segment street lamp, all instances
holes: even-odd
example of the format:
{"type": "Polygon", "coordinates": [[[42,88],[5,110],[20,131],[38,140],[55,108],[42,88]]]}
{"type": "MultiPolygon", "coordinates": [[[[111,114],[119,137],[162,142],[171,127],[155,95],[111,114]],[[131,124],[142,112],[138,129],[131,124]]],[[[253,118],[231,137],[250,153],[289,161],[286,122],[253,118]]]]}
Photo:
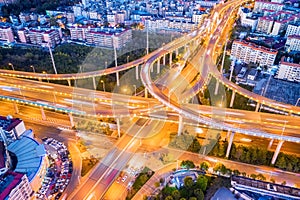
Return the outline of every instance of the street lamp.
{"type": "Polygon", "coordinates": [[[129,58],[130,56],[128,54],[127,59],[127,64],[129,62],[129,58]]]}
{"type": "Polygon", "coordinates": [[[103,91],[105,92],[105,82],[102,80],[99,81],[102,83],[103,87],[103,91]]]}
{"type": "Polygon", "coordinates": [[[46,71],[44,71],[41,73],[45,74],[48,82],[49,84],[49,81],[48,76],[46,71]]]}
{"type": "Polygon", "coordinates": [[[137,91],[136,93],[137,88],[136,85],[133,85],[135,93],[135,97],[136,95],[137,91]]]}
{"type": "Polygon", "coordinates": [[[32,68],[34,73],[36,73],[35,68],[33,65],[30,65],[30,68],[32,68]]]}
{"type": "Polygon", "coordinates": [[[11,66],[13,71],[15,71],[14,67],[12,63],[8,63],[9,66],[11,66]]]}

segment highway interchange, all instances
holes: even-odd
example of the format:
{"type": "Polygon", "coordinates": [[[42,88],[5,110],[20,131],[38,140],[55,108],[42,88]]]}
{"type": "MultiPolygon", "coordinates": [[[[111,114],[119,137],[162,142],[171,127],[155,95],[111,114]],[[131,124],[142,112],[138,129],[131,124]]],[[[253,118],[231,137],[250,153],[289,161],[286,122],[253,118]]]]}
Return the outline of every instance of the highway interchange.
{"type": "MultiPolygon", "coordinates": [[[[165,120],[178,121],[182,116],[187,123],[200,124],[204,127],[216,129],[233,131],[248,135],[295,142],[299,142],[299,117],[260,113],[215,107],[211,107],[182,103],[205,86],[207,76],[213,76],[225,86],[244,96],[277,109],[299,114],[300,108],[274,101],[248,91],[225,79],[210,59],[210,53],[215,51],[217,36],[221,34],[221,29],[225,27],[234,12],[234,8],[239,6],[244,2],[236,1],[230,1],[216,8],[211,16],[210,26],[212,25],[210,39],[207,46],[199,50],[193,58],[200,59],[192,63],[197,63],[189,66],[203,66],[195,68],[202,74],[194,86],[189,85],[193,77],[184,72],[180,74],[184,79],[180,87],[176,86],[177,93],[184,92],[184,96],[176,99],[173,94],[172,88],[161,90],[151,78],[151,69],[157,60],[169,53],[185,45],[189,41],[198,42],[200,37],[207,29],[186,35],[140,59],[116,68],[111,68],[96,72],[89,72],[75,75],[50,75],[22,72],[0,70],[1,99],[24,104],[25,103],[31,106],[42,107],[62,112],[101,117],[131,117],[142,116],[150,119],[140,119],[133,122],[124,135],[101,162],[93,171],[88,178],[73,195],[72,199],[101,199],[120,172],[139,147],[139,138],[143,138],[153,132],[159,132],[161,127],[165,120]],[[19,77],[35,79],[64,80],[79,79],[114,73],[138,66],[144,62],[141,71],[141,80],[149,92],[155,99],[122,95],[70,87],[48,83],[16,78],[12,77],[19,77]],[[218,19],[214,13],[224,18],[218,19]],[[201,62],[204,56],[206,62],[201,62]],[[184,81],[187,85],[182,87],[184,81]],[[160,106],[162,104],[166,107],[160,106]]],[[[170,85],[168,81],[164,85],[170,85]]]]}

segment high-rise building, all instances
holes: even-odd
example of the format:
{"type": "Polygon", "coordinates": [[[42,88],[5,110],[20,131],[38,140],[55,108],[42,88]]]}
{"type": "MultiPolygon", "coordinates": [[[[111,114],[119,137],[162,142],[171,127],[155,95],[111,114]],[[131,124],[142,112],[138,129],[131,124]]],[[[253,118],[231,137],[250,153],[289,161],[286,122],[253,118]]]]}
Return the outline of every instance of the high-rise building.
{"type": "Polygon", "coordinates": [[[8,26],[0,26],[0,39],[3,40],[8,41],[6,42],[10,43],[15,41],[13,33],[12,28],[8,26]]]}
{"type": "Polygon", "coordinates": [[[292,24],[288,24],[286,32],[285,37],[287,37],[291,35],[300,35],[300,23],[290,23],[292,24]]]}
{"type": "Polygon", "coordinates": [[[287,38],[287,40],[285,46],[286,50],[291,51],[300,51],[300,35],[289,35],[287,38]]]}
{"type": "Polygon", "coordinates": [[[279,69],[278,67],[276,78],[291,81],[296,82],[300,82],[300,64],[295,63],[291,63],[283,60],[279,65],[279,69]]]}
{"type": "Polygon", "coordinates": [[[261,66],[269,66],[273,65],[277,54],[277,50],[272,50],[264,47],[258,46],[252,43],[244,41],[235,40],[232,45],[231,53],[231,57],[232,56],[248,64],[253,63],[257,64],[261,66]]]}

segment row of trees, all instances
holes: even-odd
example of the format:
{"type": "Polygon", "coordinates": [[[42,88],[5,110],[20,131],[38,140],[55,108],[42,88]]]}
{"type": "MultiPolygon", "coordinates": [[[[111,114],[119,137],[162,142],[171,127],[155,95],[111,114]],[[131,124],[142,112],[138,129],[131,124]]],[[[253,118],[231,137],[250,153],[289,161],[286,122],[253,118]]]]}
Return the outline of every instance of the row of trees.
{"type": "MultiPolygon", "coordinates": [[[[257,165],[263,165],[270,166],[271,164],[271,160],[273,156],[274,153],[265,149],[256,147],[250,147],[241,145],[237,145],[233,143],[230,154],[229,159],[241,162],[257,165]]],[[[299,173],[300,171],[300,158],[294,155],[287,154],[280,152],[274,166],[284,170],[299,173]]],[[[210,155],[220,157],[225,157],[226,151],[229,142],[219,141],[214,147],[212,151],[208,154],[210,155]]]]}
{"type": "Polygon", "coordinates": [[[171,135],[169,146],[175,148],[183,150],[185,150],[197,153],[200,151],[201,147],[200,143],[199,142],[195,136],[187,134],[182,134],[179,136],[172,134],[174,135],[171,135]]]}

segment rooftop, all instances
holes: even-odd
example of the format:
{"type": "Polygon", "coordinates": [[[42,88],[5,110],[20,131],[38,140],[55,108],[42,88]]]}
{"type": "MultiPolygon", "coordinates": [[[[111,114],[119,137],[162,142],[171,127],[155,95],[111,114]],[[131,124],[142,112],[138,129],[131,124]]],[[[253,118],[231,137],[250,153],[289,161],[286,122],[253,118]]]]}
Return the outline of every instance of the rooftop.
{"type": "Polygon", "coordinates": [[[8,171],[1,177],[0,178],[0,199],[4,199],[10,194],[11,190],[17,186],[20,182],[24,174],[10,171],[8,171]]]}
{"type": "Polygon", "coordinates": [[[9,145],[7,149],[15,154],[18,160],[17,165],[15,171],[18,172],[25,173],[30,181],[34,178],[39,169],[42,162],[43,158],[46,154],[45,148],[44,148],[43,144],[39,144],[38,142],[31,138],[26,136],[24,136],[20,139],[15,141],[9,145]]]}
{"type": "Polygon", "coordinates": [[[0,117],[0,127],[2,127],[2,129],[6,131],[10,131],[20,123],[22,122],[22,120],[18,118],[12,118],[1,116],[0,117]]]}

